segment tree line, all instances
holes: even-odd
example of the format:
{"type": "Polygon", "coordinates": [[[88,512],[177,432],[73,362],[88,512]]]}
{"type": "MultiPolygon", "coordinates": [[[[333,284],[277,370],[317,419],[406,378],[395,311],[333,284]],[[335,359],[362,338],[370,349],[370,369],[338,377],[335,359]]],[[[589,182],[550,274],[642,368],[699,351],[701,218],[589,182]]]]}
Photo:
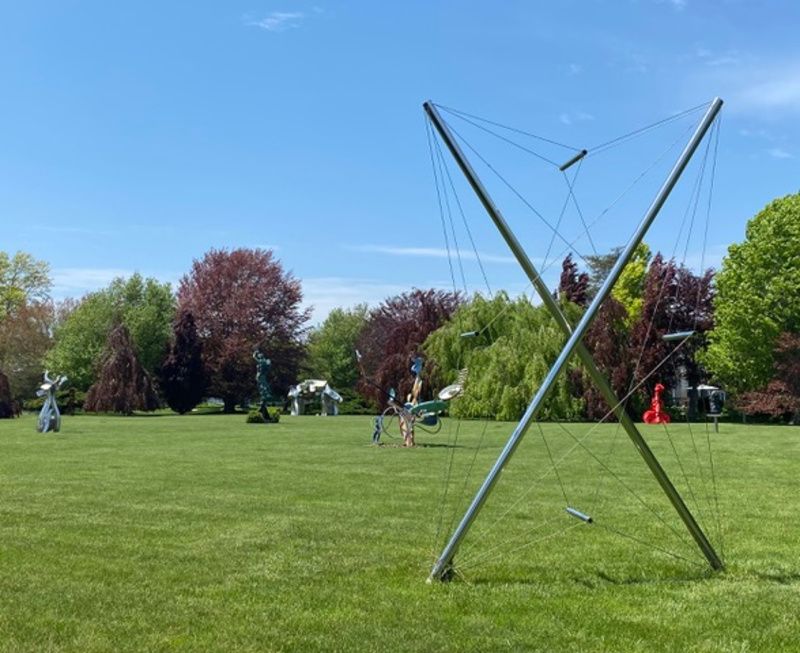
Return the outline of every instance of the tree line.
{"type": "MultiPolygon", "coordinates": [[[[500,292],[491,297],[417,288],[370,307],[335,308],[320,326],[309,328],[309,310],[302,308],[302,287],[270,251],[258,249],[211,250],[195,262],[174,291],[168,284],[136,274],[76,300],[51,301],[49,266],[26,253],[0,253],[0,416],[10,416],[34,393],[44,367],[70,377],[70,400],[88,410],[125,413],[166,405],[183,414],[207,397],[220,397],[227,412],[247,403],[256,393],[252,353],[258,347],[272,359],[271,382],[276,396],[284,396],[289,386],[304,378],[324,378],[344,396],[343,412],[375,412],[384,402],[391,387],[402,397],[411,390],[410,359],[424,355],[426,398],[468,368],[467,392],[451,408],[456,415],[517,420],[566,340],[543,306],[500,292]]],[[[710,381],[727,389],[739,411],[797,420],[800,410],[800,200],[800,193],[773,201],[748,223],[745,241],[731,246],[718,274],[709,269],[697,274],[641,244],[587,333],[584,342],[618,394],[637,417],[657,381],[672,389],[682,382],[692,386],[710,381]],[[693,330],[697,335],[682,343],[663,339],[664,334],[693,330]]],[[[573,361],[554,387],[542,415],[554,419],[598,419],[609,410],[578,363],[573,361]]],[[[590,258],[582,271],[569,254],[563,262],[557,298],[569,322],[576,323],[619,254],[618,250],[590,258]]]]}

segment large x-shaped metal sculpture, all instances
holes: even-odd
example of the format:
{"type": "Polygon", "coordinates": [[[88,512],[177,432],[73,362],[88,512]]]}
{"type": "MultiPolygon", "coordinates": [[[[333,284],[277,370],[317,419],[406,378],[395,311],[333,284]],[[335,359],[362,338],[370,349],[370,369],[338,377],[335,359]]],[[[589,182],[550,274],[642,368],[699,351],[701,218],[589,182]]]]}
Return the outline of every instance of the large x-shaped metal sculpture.
{"type": "Polygon", "coordinates": [[[455,553],[505,466],[534,420],[554,382],[573,353],[577,355],[606,402],[612,407],[615,415],[713,569],[721,570],[724,565],[714,548],[626,411],[603,374],[598,368],[582,340],[592,321],[670,194],[724,104],[720,98],[715,98],[676,162],[639,225],[579,322],[573,329],[529,258],[464,155],[433,103],[429,101],[423,104],[424,110],[490,217],[549,311],[569,339],[546,376],[431,571],[428,581],[447,578],[455,553]]]}

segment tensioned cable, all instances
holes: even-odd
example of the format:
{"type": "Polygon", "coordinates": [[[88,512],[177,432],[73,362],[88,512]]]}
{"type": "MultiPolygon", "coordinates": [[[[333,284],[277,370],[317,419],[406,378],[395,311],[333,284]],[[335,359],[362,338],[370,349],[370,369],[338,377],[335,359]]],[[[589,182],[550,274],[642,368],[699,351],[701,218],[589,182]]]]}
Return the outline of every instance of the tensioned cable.
{"type": "Polygon", "coordinates": [[[464,116],[517,133],[545,142],[576,152],[580,152],[581,148],[572,146],[517,128],[509,126],[472,114],[460,110],[433,103],[436,107],[441,109],[458,117],[464,116]]]}
{"type": "MultiPolygon", "coordinates": [[[[528,489],[522,493],[488,526],[479,531],[476,536],[492,530],[522,501],[529,495],[542,480],[548,476],[580,446],[586,448],[583,443],[613,414],[654,374],[666,363],[669,359],[688,339],[688,337],[682,340],[668,356],[656,365],[644,378],[602,416],[600,420],[596,423],[580,438],[570,433],[575,443],[557,459],[551,468],[547,470],[533,481],[528,489]]],[[[666,522],[658,513],[634,492],[632,492],[633,496],[644,505],[651,512],[668,528],[674,532],[682,543],[689,545],[685,535],[666,522]]]]}
{"type": "MultiPolygon", "coordinates": [[[[658,308],[660,306],[669,282],[667,278],[670,272],[669,264],[664,266],[664,275],[656,300],[655,305],[650,315],[647,328],[644,335],[637,360],[633,370],[631,384],[635,381],[644,353],[648,340],[653,329],[658,308]]],[[[673,249],[672,257],[673,259],[678,246],[677,240],[673,249]]]]}
{"type": "MultiPolygon", "coordinates": [[[[568,197],[571,198],[579,217],[590,245],[595,256],[597,256],[598,252],[586,222],[582,211],[575,195],[574,188],[574,184],[570,183],[565,171],[561,171],[568,188],[568,197]]],[[[578,164],[582,164],[582,159],[578,164]]]]}
{"type": "MultiPolygon", "coordinates": [[[[679,542],[688,548],[693,548],[685,533],[677,530],[674,526],[670,524],[651,506],[626,484],[606,465],[593,454],[583,442],[622,405],[626,402],[631,395],[638,390],[638,386],[633,389],[603,416],[600,421],[594,424],[584,435],[579,438],[567,430],[568,435],[576,442],[552,464],[550,468],[533,481],[528,489],[522,493],[489,525],[473,535],[473,539],[479,539],[486,533],[493,531],[537,486],[542,480],[548,476],[579,447],[583,448],[603,467],[640,503],[659,521],[676,536],[679,542]]],[[[668,361],[664,359],[642,380],[641,385],[668,361]]],[[[497,545],[495,549],[505,546],[515,538],[511,538],[497,545]]],[[[677,349],[685,343],[688,338],[678,344],[677,349]]],[[[560,422],[559,427],[566,430],[560,422]]],[[[474,546],[465,552],[469,553],[474,546]]],[[[654,546],[658,551],[662,548],[654,546]]],[[[674,350],[670,355],[674,354],[674,350]]]]}
{"type": "Polygon", "coordinates": [[[557,468],[554,462],[551,450],[548,444],[543,430],[539,421],[536,421],[537,426],[542,440],[545,446],[551,466],[554,471],[566,505],[569,506],[570,502],[568,498],[567,493],[557,468]]]}
{"type": "MultiPolygon", "coordinates": [[[[457,287],[444,214],[444,210],[441,195],[447,190],[442,181],[440,190],[440,180],[435,159],[435,153],[433,145],[435,138],[429,121],[425,118],[426,131],[439,209],[451,278],[454,292],[457,292],[457,287]]],[[[442,495],[437,528],[435,535],[435,544],[438,542],[444,517],[444,510],[454,458],[455,451],[460,431],[460,420],[457,424],[451,445],[449,460],[444,474],[442,495]]]]}
{"type": "MultiPolygon", "coordinates": [[[[489,168],[512,192],[515,195],[563,242],[569,246],[571,245],[558,230],[554,228],[550,222],[498,171],[454,128],[448,124],[449,129],[489,168]]],[[[576,251],[577,255],[588,264],[585,257],[576,251]]]]}
{"type": "Polygon", "coordinates": [[[586,156],[593,156],[611,147],[622,143],[622,142],[641,135],[651,130],[677,120],[692,113],[708,107],[710,103],[706,102],[655,122],[600,144],[596,145],[589,149],[589,154],[586,156]]]}
{"type": "Polygon", "coordinates": [[[560,422],[556,422],[562,430],[566,433],[592,458],[602,467],[626,490],[643,506],[666,527],[673,531],[678,538],[686,545],[685,535],[670,524],[633,489],[626,483],[587,446],[580,440],[560,422]]]}
{"type": "MultiPolygon", "coordinates": [[[[690,124],[634,181],[610,204],[597,215],[589,224],[589,228],[593,227],[631,191],[641,180],[655,168],[678,143],[682,141],[689,132],[693,129],[694,125],[690,124]]],[[[561,257],[583,238],[583,234],[580,234],[572,240],[568,247],[561,251],[554,261],[561,257]]],[[[550,263],[547,267],[543,268],[542,274],[554,264],[550,263]]]]}
{"type": "Polygon", "coordinates": [[[434,144],[436,148],[437,158],[437,162],[439,170],[439,176],[445,191],[443,194],[445,202],[445,206],[451,234],[456,255],[461,278],[465,294],[468,294],[468,290],[467,281],[460,249],[456,233],[448,194],[444,185],[444,165],[443,156],[437,139],[434,139],[434,144]]]}
{"type": "MultiPolygon", "coordinates": [[[[556,229],[560,228],[570,200],[569,193],[565,198],[556,223],[556,229]]],[[[551,234],[547,249],[543,258],[543,268],[547,269],[549,256],[555,241],[555,234],[551,234]]],[[[574,185],[582,168],[583,160],[582,158],[578,163],[574,172],[572,181],[574,185]]],[[[566,178],[566,170],[563,173],[566,178]]]]}
{"type": "MultiPolygon", "coordinates": [[[[462,573],[465,569],[473,568],[479,564],[485,565],[489,562],[514,553],[521,550],[550,539],[556,538],[573,529],[584,524],[579,522],[572,522],[561,529],[544,535],[507,551],[501,549],[506,546],[512,541],[517,540],[557,520],[555,519],[542,523],[530,531],[504,542],[497,546],[490,549],[483,554],[476,555],[459,564],[462,573]]],[[[558,520],[564,520],[564,515],[559,515],[558,520]]]]}
{"type": "Polygon", "coordinates": [[[617,535],[631,540],[647,548],[651,548],[667,555],[700,567],[706,567],[703,563],[697,561],[686,557],[642,539],[625,532],[612,527],[601,521],[594,520],[593,524],[617,535]]]}
{"type": "MultiPolygon", "coordinates": [[[[447,176],[454,197],[460,211],[488,290],[491,291],[485,271],[481,261],[454,185],[438,141],[429,122],[426,118],[426,129],[431,157],[435,183],[438,197],[443,193],[445,197],[445,203],[449,206],[447,199],[447,187],[441,174],[443,168],[447,176]],[[431,140],[435,146],[439,156],[439,169],[434,163],[434,150],[431,140]]],[[[444,518],[444,514],[456,450],[460,434],[461,421],[459,417],[451,442],[449,461],[444,473],[442,497],[440,503],[440,511],[437,529],[434,542],[438,544],[444,518]]],[[[479,442],[471,461],[460,495],[456,500],[456,508],[463,500],[463,495],[478,453],[482,448],[489,421],[485,421],[479,442]]],[[[454,293],[457,291],[451,251],[448,244],[447,253],[454,293]]],[[[445,242],[448,243],[447,231],[445,224],[443,206],[440,200],[439,205],[445,242]]],[[[462,267],[462,276],[465,286],[465,292],[468,296],[468,289],[462,267]]],[[[455,510],[450,522],[450,529],[455,518],[455,510]]],[[[455,235],[455,228],[451,221],[451,229],[455,235]]],[[[462,321],[461,312],[458,312],[458,320],[462,321]]],[[[456,244],[456,250],[461,261],[460,252],[456,244]]]]}
{"type": "MultiPolygon", "coordinates": [[[[716,122],[715,140],[707,208],[707,216],[705,224],[703,242],[703,247],[699,272],[701,275],[704,266],[708,232],[712,207],[713,192],[717,165],[719,141],[721,128],[721,115],[716,122]]],[[[718,493],[717,489],[715,468],[713,458],[708,420],[706,418],[706,438],[713,494],[715,503],[720,551],[720,555],[724,561],[724,542],[718,493]]],[[[698,298],[697,303],[699,306],[699,300],[701,289],[702,288],[698,287],[698,298]]],[[[695,319],[695,328],[699,316],[696,312],[695,319]]]]}
{"type": "MultiPolygon", "coordinates": [[[[460,214],[474,254],[490,298],[492,293],[487,274],[475,242],[459,197],[454,184],[449,168],[445,159],[444,164],[444,168],[449,184],[452,193],[460,214]]],[[[438,139],[435,139],[435,143],[443,160],[444,158],[438,139]]]]}
{"type": "Polygon", "coordinates": [[[432,168],[435,182],[436,192],[444,238],[451,278],[454,289],[457,288],[455,277],[455,272],[453,268],[452,261],[450,253],[449,240],[444,219],[444,212],[440,190],[434,151],[431,139],[432,138],[431,127],[427,119],[425,122],[432,168]]]}
{"type": "Polygon", "coordinates": [[[511,145],[523,151],[524,151],[554,167],[558,168],[560,164],[542,155],[531,149],[519,144],[514,141],[503,136],[467,118],[456,115],[461,119],[477,128],[482,130],[511,145]]]}
{"type": "MultiPolygon", "coordinates": [[[[706,145],[704,157],[695,187],[690,196],[689,207],[684,217],[684,224],[688,214],[691,212],[692,218],[687,237],[687,243],[684,249],[684,262],[685,259],[696,213],[703,181],[711,140],[709,139],[706,145]]],[[[670,432],[665,426],[665,431],[674,455],[683,476],[697,512],[705,514],[705,510],[701,507],[693,487],[689,479],[670,432]]],[[[671,281],[668,284],[666,276],[670,274],[670,270],[668,266],[664,270],[665,277],[660,288],[655,308],[652,313],[646,336],[643,340],[641,349],[634,372],[633,378],[635,379],[649,334],[652,329],[658,305],[660,305],[664,292],[671,281]]],[[[689,422],[689,430],[695,454],[699,464],[699,456],[693,430],[689,422]]],[[[708,496],[707,487],[701,466],[698,466],[702,484],[707,498],[708,496]]],[[[684,230],[682,225],[674,248],[677,249],[680,233],[684,230]]],[[[675,297],[677,297],[678,285],[675,281],[675,297]]],[[[675,314],[670,314],[670,325],[672,324],[675,314]]],[[[695,308],[695,315],[699,311],[695,308]]]]}
{"type": "MultiPolygon", "coordinates": [[[[658,164],[693,127],[695,125],[689,125],[689,127],[667,148],[607,207],[596,216],[593,221],[589,223],[589,228],[594,226],[617,204],[650,172],[655,168],[658,164]]],[[[556,261],[573,248],[573,246],[583,238],[583,234],[580,234],[569,243],[568,246],[561,251],[558,256],[544,266],[540,272],[541,277],[554,265],[556,261]]],[[[506,307],[498,312],[494,318],[478,331],[479,335],[487,329],[510,308],[506,307]]],[[[530,281],[523,291],[523,295],[534,286],[530,281]]]]}

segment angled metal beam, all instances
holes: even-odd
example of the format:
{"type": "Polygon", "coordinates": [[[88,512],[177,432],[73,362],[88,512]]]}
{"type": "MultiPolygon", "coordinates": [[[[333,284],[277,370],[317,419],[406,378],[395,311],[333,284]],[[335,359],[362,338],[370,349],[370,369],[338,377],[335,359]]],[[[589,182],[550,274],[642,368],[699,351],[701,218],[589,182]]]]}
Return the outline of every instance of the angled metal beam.
{"type": "Polygon", "coordinates": [[[718,113],[723,103],[720,98],[715,98],[669,174],[634,234],[617,260],[607,278],[574,330],[566,319],[557,303],[464,155],[433,103],[425,101],[423,108],[492,220],[550,312],[568,337],[568,341],[535,395],[456,529],[430,572],[429,581],[442,578],[447,572],[461,541],[466,534],[494,485],[500,473],[529,428],[554,382],[573,352],[577,354],[605,401],[612,407],[617,418],[713,569],[720,570],[724,565],[705,534],[644,439],[620,403],[613,390],[583,344],[582,339],[600,307],[665,202],[718,113]]]}

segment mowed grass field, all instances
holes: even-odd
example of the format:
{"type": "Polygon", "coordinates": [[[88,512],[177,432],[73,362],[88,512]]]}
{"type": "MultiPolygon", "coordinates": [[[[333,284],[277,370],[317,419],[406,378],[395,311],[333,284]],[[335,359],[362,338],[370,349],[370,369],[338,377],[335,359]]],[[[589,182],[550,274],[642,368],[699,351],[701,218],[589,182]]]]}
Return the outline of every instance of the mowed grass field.
{"type": "MultiPolygon", "coordinates": [[[[594,484],[598,460],[576,458],[529,491],[536,466],[575,449],[561,427],[548,424],[528,434],[456,560],[475,561],[453,583],[424,583],[454,513],[441,513],[445,472],[450,470],[447,502],[463,505],[496,456],[513,424],[447,421],[441,434],[417,438],[424,445],[412,450],[370,446],[370,417],[284,417],[278,425],[247,425],[242,415],[162,415],[129,417],[65,416],[61,434],[37,434],[33,415],[0,424],[0,651],[800,651],[800,428],[721,424],[719,435],[698,431],[700,443],[713,442],[714,474],[698,472],[705,457],[678,427],[673,431],[689,462],[664,464],[674,477],[701,479],[687,491],[728,563],[724,573],[710,573],[667,506],[651,514],[643,505],[665,501],[613,424],[588,434],[606,461],[605,482],[594,484]],[[596,526],[577,522],[562,512],[568,495],[583,510],[599,509],[596,526]],[[700,498],[700,484],[718,491],[700,498]]],[[[674,448],[656,426],[643,429],[662,459],[674,448]]]]}

